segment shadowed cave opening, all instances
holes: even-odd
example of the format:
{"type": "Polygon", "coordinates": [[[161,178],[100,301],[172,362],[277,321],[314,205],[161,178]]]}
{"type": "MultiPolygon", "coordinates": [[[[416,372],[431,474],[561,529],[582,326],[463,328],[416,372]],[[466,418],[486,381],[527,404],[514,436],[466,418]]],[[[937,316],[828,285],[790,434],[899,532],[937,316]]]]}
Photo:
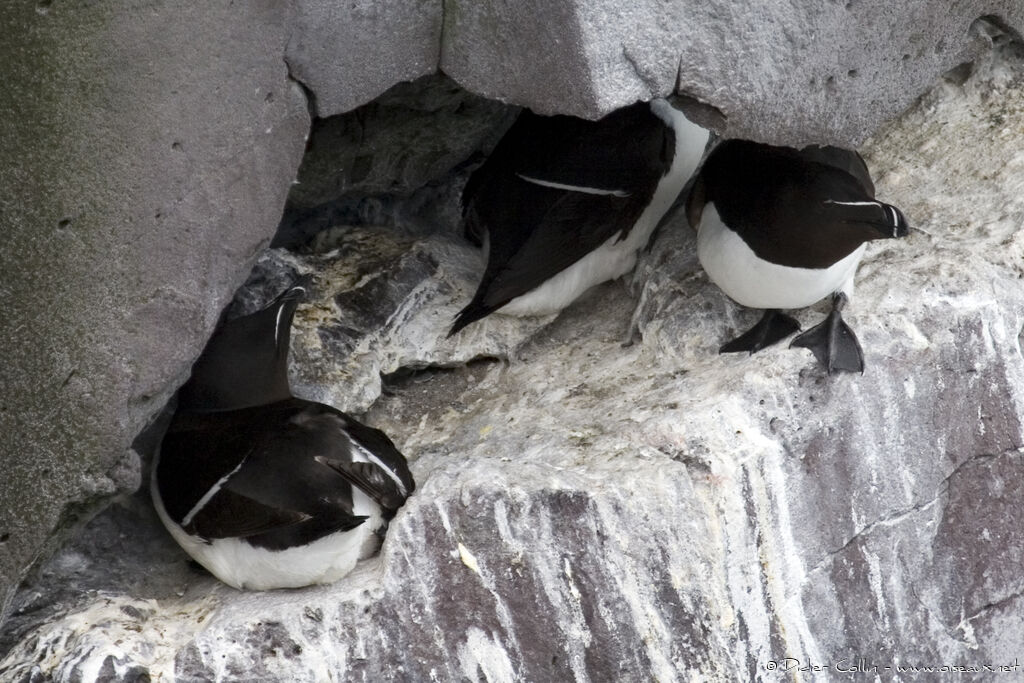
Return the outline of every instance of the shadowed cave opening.
{"type": "Polygon", "coordinates": [[[518,114],[519,108],[483,98],[468,92],[442,73],[395,85],[378,98],[352,111],[313,120],[305,154],[291,189],[276,236],[270,246],[294,249],[307,246],[317,233],[335,226],[369,226],[394,228],[411,235],[442,231],[458,233],[458,195],[470,172],[480,164],[518,114]]]}

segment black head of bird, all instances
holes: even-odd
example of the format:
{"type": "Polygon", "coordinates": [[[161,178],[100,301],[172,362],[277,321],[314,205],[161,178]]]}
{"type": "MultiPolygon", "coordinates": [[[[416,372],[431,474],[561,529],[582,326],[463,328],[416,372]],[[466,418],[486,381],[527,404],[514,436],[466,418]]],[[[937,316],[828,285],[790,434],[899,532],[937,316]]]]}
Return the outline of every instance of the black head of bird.
{"type": "Polygon", "coordinates": [[[266,404],[290,398],[287,361],[290,342],[290,326],[297,307],[306,290],[302,287],[293,287],[283,293],[269,305],[254,313],[227,321],[221,324],[194,365],[189,381],[180,389],[178,397],[179,411],[208,412],[237,409],[266,404]]]}

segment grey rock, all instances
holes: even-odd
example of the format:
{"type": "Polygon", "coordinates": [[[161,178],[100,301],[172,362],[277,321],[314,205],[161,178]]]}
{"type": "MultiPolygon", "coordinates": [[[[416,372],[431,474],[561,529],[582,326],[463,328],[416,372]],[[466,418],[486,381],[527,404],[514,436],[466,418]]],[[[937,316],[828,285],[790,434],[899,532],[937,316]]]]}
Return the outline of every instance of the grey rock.
{"type": "MultiPolygon", "coordinates": [[[[885,679],[885,666],[1012,666],[1014,653],[1006,637],[1020,637],[1020,580],[1008,567],[1024,553],[1024,534],[1008,521],[1017,502],[1004,484],[1020,470],[1024,443],[1021,424],[1024,366],[1019,343],[1024,317],[1024,292],[1019,275],[1024,246],[1024,170],[1019,143],[1024,100],[1024,51],[1011,45],[937,85],[912,111],[874,137],[866,151],[880,197],[903,208],[915,229],[905,245],[875,245],[861,271],[853,317],[869,359],[865,376],[832,382],[805,369],[790,374],[796,389],[784,393],[760,377],[738,374],[722,382],[748,397],[742,413],[754,416],[755,430],[743,429],[743,440],[767,438],[779,449],[775,466],[760,461],[745,468],[749,477],[761,479],[771,517],[787,520],[765,544],[785,547],[792,578],[779,595],[803,609],[799,619],[783,624],[787,631],[811,635],[802,663],[851,666],[863,654],[885,679]]],[[[642,268],[650,269],[636,319],[647,341],[691,366],[731,333],[752,323],[757,314],[740,312],[700,275],[681,282],[666,274],[694,263],[693,247],[665,240],[642,268]],[[717,333],[694,344],[692,329],[706,332],[712,319],[717,333]],[[748,319],[723,324],[732,315],[748,319]]],[[[821,311],[800,317],[808,325],[821,318],[821,311]]]]}
{"type": "Polygon", "coordinates": [[[486,0],[449,0],[446,4],[441,69],[472,92],[547,113],[566,113],[593,119],[639,99],[664,96],[676,89],[718,109],[728,120],[721,134],[783,144],[833,143],[856,147],[882,124],[905,110],[940,74],[979,55],[990,41],[984,34],[1024,30],[1024,6],[1013,0],[975,0],[963,3],[931,2],[894,3],[883,0],[807,3],[779,2],[761,3],[755,12],[745,4],[719,2],[575,0],[554,5],[538,0],[511,3],[486,0]],[[991,17],[976,31],[968,30],[979,17],[991,17]]]}
{"type": "Polygon", "coordinates": [[[907,109],[939,75],[978,56],[996,39],[1024,31],[1024,7],[1015,0],[972,0],[951,5],[942,1],[894,3],[883,0],[856,0],[815,3],[770,2],[754,10],[742,4],[723,2],[573,0],[569,2],[470,0],[331,3],[304,0],[298,4],[287,58],[292,72],[313,94],[317,116],[325,117],[355,109],[398,83],[441,70],[473,93],[548,114],[560,113],[595,118],[638,100],[666,96],[675,91],[691,95],[717,115],[705,119],[698,110],[696,120],[713,123],[719,133],[780,144],[831,143],[857,147],[881,125],[907,109]]]}
{"type": "Polygon", "coordinates": [[[300,158],[308,121],[304,97],[281,61],[288,32],[288,10],[265,4],[197,8],[184,14],[158,2],[141,9],[134,3],[38,3],[5,6],[0,22],[5,38],[0,54],[5,70],[5,93],[0,104],[0,187],[4,188],[0,211],[4,242],[0,255],[0,333],[6,354],[0,366],[0,461],[0,621],[5,614],[10,593],[31,561],[50,552],[60,540],[60,533],[117,492],[137,488],[139,464],[128,445],[185,378],[222,308],[272,234],[300,158]]]}
{"type": "Polygon", "coordinates": [[[436,71],[441,38],[442,4],[436,0],[405,0],[385,2],[374,0],[354,0],[346,2],[331,2],[327,0],[300,0],[295,5],[292,31],[285,56],[292,75],[314,93],[315,116],[325,117],[349,111],[373,99],[398,82],[412,80],[436,71]]]}
{"type": "MultiPolygon", "coordinates": [[[[866,374],[826,377],[806,350],[768,349],[750,357],[717,356],[719,342],[758,316],[734,305],[701,274],[683,217],[670,221],[629,282],[598,286],[508,355],[508,360],[396,379],[364,415],[410,457],[419,488],[393,522],[381,553],[332,586],[261,593],[236,592],[189,568],[142,499],[108,510],[46,566],[43,578],[18,594],[16,615],[0,635],[0,677],[94,680],[100,672],[180,679],[545,681],[778,680],[805,666],[806,678],[841,678],[854,666],[883,680],[897,677],[896,666],[1012,667],[1022,638],[1024,534],[1018,522],[1024,447],[1024,358],[1019,347],[1024,320],[1024,155],[1024,55],[1007,47],[937,86],[908,114],[876,135],[865,150],[880,197],[901,207],[916,230],[905,240],[872,244],[859,274],[858,293],[844,315],[864,343],[866,374]],[[134,552],[110,552],[121,537],[138,539],[134,552]],[[639,329],[640,341],[622,345],[628,327],[639,329]]],[[[411,238],[382,240],[378,262],[408,259],[391,272],[399,292],[430,288],[455,258],[411,238]],[[432,253],[438,268],[424,267],[422,253],[432,253]]],[[[271,262],[237,306],[253,306],[278,280],[302,274],[271,262]]],[[[311,322],[317,302],[298,326],[297,349],[313,346],[311,322]]],[[[358,232],[344,233],[337,249],[365,249],[358,232]]],[[[806,327],[825,314],[821,306],[796,313],[806,327]]]]}

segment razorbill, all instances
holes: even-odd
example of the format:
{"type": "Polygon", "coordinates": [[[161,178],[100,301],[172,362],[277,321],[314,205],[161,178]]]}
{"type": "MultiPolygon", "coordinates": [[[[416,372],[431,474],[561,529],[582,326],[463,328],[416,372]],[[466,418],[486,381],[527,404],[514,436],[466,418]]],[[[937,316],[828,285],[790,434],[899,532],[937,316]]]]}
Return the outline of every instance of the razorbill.
{"type": "Polygon", "coordinates": [[[686,205],[689,222],[698,232],[698,257],[709,278],[737,303],[747,307],[765,309],[762,319],[750,330],[719,348],[721,353],[745,351],[753,353],[799,330],[799,322],[778,310],[807,307],[832,294],[832,309],[825,321],[796,337],[790,346],[809,348],[828,371],[863,372],[863,355],[857,337],[840,316],[853,291],[854,275],[867,241],[908,235],[906,218],[896,207],[874,200],[874,186],[862,158],[856,152],[834,147],[810,147],[800,150],[730,139],[712,151],[699,172],[686,205]]]}
{"type": "Polygon", "coordinates": [[[649,103],[639,102],[594,121],[567,116],[542,116],[525,109],[483,165],[469,179],[462,195],[465,236],[485,246],[489,260],[474,298],[459,312],[448,336],[493,312],[519,316],[542,315],[559,311],[592,286],[623,275],[634,267],[638,250],[646,245],[654,230],[693,173],[705,149],[709,134],[662,98],[649,103]]]}
{"type": "Polygon", "coordinates": [[[376,552],[387,523],[416,487],[405,459],[383,432],[365,425],[329,406],[293,397],[288,387],[287,364],[291,322],[304,289],[293,287],[261,311],[229,321],[217,330],[193,368],[191,377],[179,393],[178,406],[152,467],[151,494],[160,519],[184,550],[223,582],[240,589],[270,589],[332,582],[347,574],[359,560],[376,552]]]}

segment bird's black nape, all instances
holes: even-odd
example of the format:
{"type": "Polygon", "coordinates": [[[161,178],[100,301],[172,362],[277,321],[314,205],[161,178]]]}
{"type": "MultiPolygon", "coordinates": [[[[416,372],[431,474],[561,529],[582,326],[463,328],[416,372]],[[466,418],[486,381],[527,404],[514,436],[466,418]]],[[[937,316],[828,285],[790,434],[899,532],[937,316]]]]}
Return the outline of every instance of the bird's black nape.
{"type": "Polygon", "coordinates": [[[210,412],[237,409],[271,403],[291,397],[287,374],[287,362],[290,339],[290,327],[299,302],[306,292],[303,287],[292,287],[260,311],[224,322],[214,333],[203,352],[194,364],[190,379],[179,391],[179,410],[195,412],[210,412]]]}

